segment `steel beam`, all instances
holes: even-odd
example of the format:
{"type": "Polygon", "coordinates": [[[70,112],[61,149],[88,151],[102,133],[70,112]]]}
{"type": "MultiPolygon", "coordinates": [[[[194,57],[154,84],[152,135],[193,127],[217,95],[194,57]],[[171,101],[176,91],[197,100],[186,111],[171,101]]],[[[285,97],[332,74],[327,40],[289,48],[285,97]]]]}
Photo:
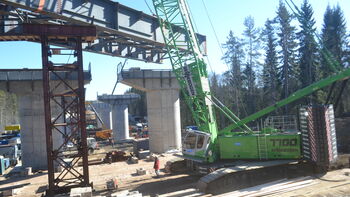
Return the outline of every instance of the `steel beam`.
{"type": "MultiPolygon", "coordinates": [[[[20,30],[20,25],[26,22],[44,24],[50,23],[51,24],[96,25],[98,38],[93,44],[82,44],[84,50],[93,52],[139,60],[150,62],[161,62],[166,51],[162,35],[157,18],[139,11],[110,0],[59,0],[0,0],[0,36],[0,40],[10,40],[10,37],[5,38],[1,36],[8,35],[20,30]]],[[[201,45],[203,52],[206,52],[206,37],[198,34],[197,36],[201,45]]],[[[185,41],[186,37],[180,32],[184,31],[180,28],[173,28],[178,30],[181,35],[178,39],[185,41]]]]}

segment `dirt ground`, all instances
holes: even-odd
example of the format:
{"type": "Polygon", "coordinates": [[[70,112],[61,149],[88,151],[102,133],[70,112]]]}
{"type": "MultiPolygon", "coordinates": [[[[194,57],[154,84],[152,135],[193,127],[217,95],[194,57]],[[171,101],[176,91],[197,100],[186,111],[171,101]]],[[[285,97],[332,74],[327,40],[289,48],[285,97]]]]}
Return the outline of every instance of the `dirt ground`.
{"type": "Polygon", "coordinates": [[[348,168],[332,171],[324,175],[315,175],[313,181],[313,185],[292,191],[285,193],[276,195],[278,196],[285,197],[327,197],[335,196],[333,197],[341,197],[350,196],[350,169],[348,168]]]}
{"type": "MultiPolygon", "coordinates": [[[[118,191],[125,190],[134,191],[138,191],[144,195],[155,196],[158,194],[164,194],[196,187],[196,183],[201,178],[197,175],[184,173],[175,175],[167,174],[162,170],[159,178],[155,176],[152,161],[140,160],[138,164],[130,164],[127,162],[118,162],[110,164],[91,165],[89,168],[90,181],[94,183],[94,196],[100,195],[107,196],[117,191],[108,191],[105,184],[108,180],[116,178],[119,186],[118,191]],[[142,168],[147,171],[147,175],[137,175],[135,170],[142,168]]],[[[332,171],[322,175],[315,176],[315,184],[298,190],[278,195],[279,196],[350,196],[350,169],[344,164],[345,168],[332,171]]],[[[0,191],[11,188],[18,188],[16,196],[39,196],[43,195],[47,184],[47,172],[42,172],[24,177],[18,177],[14,176],[7,178],[0,176],[0,191]]],[[[98,151],[88,158],[91,160],[101,159],[104,155],[104,151],[113,149],[110,147],[106,147],[105,150],[98,151]]],[[[162,168],[167,161],[177,157],[172,154],[165,154],[159,157],[162,168]]],[[[130,146],[124,145],[118,148],[126,150],[130,150],[130,146]]],[[[81,171],[83,169],[77,168],[81,171]]]]}
{"type": "MultiPolygon", "coordinates": [[[[197,181],[199,180],[200,176],[185,174],[170,175],[161,170],[160,177],[156,177],[153,167],[153,161],[139,160],[139,163],[135,164],[130,164],[126,161],[107,164],[93,165],[89,166],[89,172],[90,182],[93,182],[94,188],[94,195],[100,195],[107,196],[117,191],[109,191],[106,187],[106,182],[111,179],[117,179],[118,183],[118,191],[125,190],[134,191],[134,190],[138,191],[144,195],[149,195],[154,196],[158,194],[162,194],[181,190],[189,188],[194,188],[197,181]],[[136,170],[142,168],[147,171],[146,175],[137,175],[136,170]]],[[[47,186],[47,172],[39,172],[29,176],[13,176],[6,178],[4,176],[0,176],[0,191],[8,189],[16,188],[16,196],[42,196],[47,186]]],[[[105,147],[105,148],[95,152],[94,154],[89,156],[89,160],[94,160],[101,159],[105,156],[104,152],[114,149],[111,147],[105,147]]],[[[164,167],[166,162],[174,158],[173,154],[164,154],[159,156],[161,167],[164,167]]],[[[118,150],[130,151],[130,146],[125,145],[124,148],[119,146],[118,150]]],[[[81,172],[83,168],[76,168],[81,172]]]]}

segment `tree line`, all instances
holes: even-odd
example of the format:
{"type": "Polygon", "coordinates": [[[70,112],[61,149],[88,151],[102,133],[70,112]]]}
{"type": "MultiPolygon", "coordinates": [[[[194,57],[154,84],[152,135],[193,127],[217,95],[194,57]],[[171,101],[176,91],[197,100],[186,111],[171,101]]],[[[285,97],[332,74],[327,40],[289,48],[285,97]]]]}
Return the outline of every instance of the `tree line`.
{"type": "MultiPolygon", "coordinates": [[[[243,22],[245,28],[241,36],[230,31],[225,42],[222,46],[225,52],[222,59],[229,67],[228,71],[221,74],[211,73],[210,78],[211,91],[218,99],[235,113],[238,117],[242,118],[273,104],[282,99],[286,98],[296,91],[349,66],[350,62],[350,55],[349,32],[347,32],[346,23],[343,12],[339,5],[327,7],[323,17],[323,23],[321,29],[316,28],[313,8],[307,0],[298,7],[298,13],[292,13],[281,0],[274,18],[267,19],[263,27],[257,27],[252,16],[247,16],[243,22]]],[[[328,97],[331,87],[328,87],[272,113],[272,115],[283,115],[296,114],[299,105],[325,104],[328,99],[330,103],[334,103],[338,96],[328,97]]],[[[350,112],[350,89],[347,85],[339,100],[336,114],[340,116],[350,112]]],[[[180,92],[180,102],[182,127],[194,124],[190,112],[180,92]]],[[[133,104],[129,109],[133,113],[147,114],[145,106],[144,94],[132,88],[129,92],[136,92],[143,95],[141,100],[133,104]]],[[[220,128],[227,126],[230,122],[223,114],[216,110],[217,121],[220,128]]],[[[339,95],[343,83],[332,86],[334,95],[339,95]]]]}
{"type": "MultiPolygon", "coordinates": [[[[217,97],[237,115],[242,118],[266,107],[272,105],[276,102],[289,96],[294,92],[349,66],[350,60],[349,34],[343,12],[339,5],[327,7],[324,14],[322,28],[318,31],[316,27],[313,8],[308,1],[304,0],[297,13],[290,12],[281,0],[274,18],[266,20],[264,27],[256,27],[252,16],[246,17],[243,24],[245,28],[241,36],[237,35],[231,30],[223,46],[225,53],[222,59],[229,65],[229,70],[222,74],[212,73],[210,80],[213,94],[217,97]]],[[[277,110],[274,114],[284,115],[295,114],[298,106],[303,105],[322,104],[326,103],[330,88],[326,88],[294,103],[277,110]]],[[[345,89],[338,103],[336,115],[344,115],[350,111],[349,87],[344,85],[345,89]]],[[[230,121],[221,114],[217,112],[217,121],[222,128],[230,121]]],[[[342,84],[337,84],[333,87],[335,95],[339,95],[342,84]]],[[[329,103],[335,102],[336,96],[333,100],[328,98],[329,103]]]]}

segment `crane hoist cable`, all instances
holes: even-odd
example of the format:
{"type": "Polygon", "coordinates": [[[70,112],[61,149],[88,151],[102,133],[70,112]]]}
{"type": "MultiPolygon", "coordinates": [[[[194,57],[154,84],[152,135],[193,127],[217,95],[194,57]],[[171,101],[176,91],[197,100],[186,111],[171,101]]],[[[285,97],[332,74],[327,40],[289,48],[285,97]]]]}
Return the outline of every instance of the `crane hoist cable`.
{"type": "Polygon", "coordinates": [[[206,5],[204,1],[205,0],[201,0],[202,3],[206,14],[212,29],[215,36],[216,40],[221,52],[221,53],[223,57],[224,53],[220,43],[221,43],[218,37],[216,32],[212,21],[210,16],[206,5]]]}
{"type": "MultiPolygon", "coordinates": [[[[216,39],[217,44],[220,49],[221,55],[224,56],[224,52],[221,44],[219,43],[221,43],[218,36],[213,23],[210,16],[209,12],[205,3],[204,0],[201,0],[203,6],[205,11],[205,13],[208,19],[212,30],[216,39]]],[[[208,62],[210,69],[211,67],[211,71],[213,74],[213,70],[212,70],[210,61],[208,56],[206,56],[206,58],[208,62]]],[[[246,114],[247,114],[247,111],[245,105],[241,105],[246,114]]],[[[229,65],[225,63],[226,66],[228,70],[230,70],[230,66],[229,65]]],[[[238,101],[238,102],[243,103],[242,101],[238,101]]]]}
{"type": "Polygon", "coordinates": [[[144,0],[145,3],[149,10],[152,15],[156,15],[155,14],[147,2],[147,0],[144,0]]]}

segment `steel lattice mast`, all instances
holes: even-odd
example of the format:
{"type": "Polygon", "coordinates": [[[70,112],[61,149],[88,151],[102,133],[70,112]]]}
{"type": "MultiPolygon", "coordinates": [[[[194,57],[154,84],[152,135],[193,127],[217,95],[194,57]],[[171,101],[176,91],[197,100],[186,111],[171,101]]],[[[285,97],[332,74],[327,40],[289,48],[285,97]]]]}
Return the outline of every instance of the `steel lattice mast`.
{"type": "MultiPolygon", "coordinates": [[[[241,120],[210,93],[210,89],[207,70],[207,66],[205,62],[198,43],[199,43],[194,30],[186,0],[153,0],[153,2],[163,36],[169,58],[178,81],[187,103],[192,113],[196,124],[201,131],[211,134],[211,144],[209,148],[214,154],[209,156],[209,160],[212,161],[215,159],[217,151],[218,151],[217,142],[218,129],[214,112],[212,107],[214,106],[231,120],[234,124],[241,120]]],[[[239,127],[245,131],[252,131],[244,123],[239,127]]]]}
{"type": "Polygon", "coordinates": [[[192,112],[195,121],[200,130],[212,134],[212,140],[216,139],[218,129],[216,123],[215,116],[212,107],[211,95],[209,86],[208,75],[206,68],[206,64],[201,53],[191,20],[186,2],[183,0],[153,0],[153,2],[163,34],[164,40],[173,69],[185,96],[186,101],[192,112]],[[186,36],[185,38],[181,37],[181,32],[178,31],[178,27],[182,28],[184,32],[182,32],[186,36]]]}

